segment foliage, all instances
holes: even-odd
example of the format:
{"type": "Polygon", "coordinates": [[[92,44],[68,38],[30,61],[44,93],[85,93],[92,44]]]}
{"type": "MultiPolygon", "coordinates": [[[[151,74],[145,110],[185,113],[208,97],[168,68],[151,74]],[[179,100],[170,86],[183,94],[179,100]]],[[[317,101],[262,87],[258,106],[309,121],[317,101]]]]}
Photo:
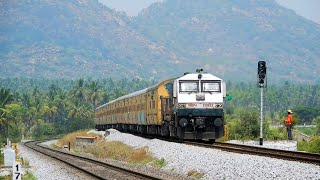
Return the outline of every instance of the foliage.
{"type": "MultiPolygon", "coordinates": [[[[237,109],[237,110],[233,116],[227,116],[227,123],[229,131],[229,139],[251,139],[259,137],[260,128],[259,117],[259,112],[257,108],[250,108],[246,109],[241,108],[237,109]]],[[[264,133],[266,133],[269,131],[268,126],[268,122],[264,121],[264,133]]]]}
{"type": "Polygon", "coordinates": [[[53,125],[45,122],[43,120],[39,119],[34,127],[32,127],[32,134],[34,138],[38,140],[43,139],[51,138],[55,136],[56,134],[55,129],[53,125]]]}
{"type": "Polygon", "coordinates": [[[26,171],[26,172],[22,177],[23,180],[36,180],[36,178],[31,171],[26,171]]]}
{"type": "Polygon", "coordinates": [[[301,106],[297,106],[299,107],[295,107],[293,110],[297,115],[301,121],[300,124],[305,124],[303,123],[310,124],[312,120],[316,117],[320,116],[320,107],[313,107],[301,106]]]}
{"type": "Polygon", "coordinates": [[[140,163],[145,164],[150,162],[154,160],[154,158],[148,153],[147,148],[148,147],[135,149],[121,142],[113,141],[110,142],[99,142],[88,146],[84,148],[84,152],[93,154],[95,156],[99,158],[110,158],[116,160],[123,161],[136,164],[137,163],[142,164],[140,163]]]}
{"type": "MultiPolygon", "coordinates": [[[[36,178],[31,171],[28,170],[24,175],[22,175],[21,179],[26,180],[36,180],[36,178]]],[[[12,177],[12,175],[8,175],[10,176],[3,176],[5,177],[1,176],[0,175],[0,180],[10,180],[14,179],[12,177]]]]}
{"type": "Polygon", "coordinates": [[[4,159],[3,154],[0,154],[0,166],[3,166],[4,162],[4,159]]]}
{"type": "Polygon", "coordinates": [[[151,82],[137,79],[127,80],[129,79],[114,80],[109,78],[101,80],[88,80],[82,79],[74,80],[52,80],[20,79],[2,79],[0,82],[0,134],[0,140],[3,141],[8,137],[14,142],[19,141],[23,135],[29,138],[32,136],[37,139],[43,139],[81,129],[94,128],[94,111],[96,107],[130,92],[139,90],[151,85],[151,82]]]}
{"type": "Polygon", "coordinates": [[[255,75],[255,67],[258,59],[269,59],[272,64],[270,79],[294,79],[294,81],[315,81],[318,77],[320,44],[318,40],[320,35],[319,28],[316,24],[296,15],[290,10],[283,8],[274,1],[247,1],[240,3],[236,1],[190,1],[176,0],[153,4],[136,17],[129,17],[118,13],[103,5],[98,1],[89,1],[85,4],[80,1],[65,1],[53,4],[48,0],[41,1],[4,1],[1,5],[1,26],[0,33],[1,44],[0,55],[1,62],[0,71],[0,77],[33,77],[60,78],[91,77],[100,78],[106,76],[115,78],[124,77],[142,77],[147,78],[175,76],[200,65],[207,67],[207,71],[222,75],[224,79],[253,79],[255,75]]]}
{"type": "Polygon", "coordinates": [[[89,135],[86,130],[80,130],[82,131],[78,131],[70,133],[64,136],[60,139],[58,140],[57,145],[57,146],[61,148],[65,145],[66,145],[70,143],[70,147],[72,150],[75,146],[76,137],[79,136],[83,136],[94,137],[99,136],[101,135],[93,134],[89,133],[89,135]]]}
{"type": "Polygon", "coordinates": [[[316,134],[320,136],[320,116],[318,117],[314,120],[316,125],[316,134]]]}
{"type": "Polygon", "coordinates": [[[304,151],[312,153],[320,153],[320,136],[315,136],[309,141],[298,141],[298,145],[297,143],[298,149],[300,151],[304,151]]]}
{"type": "Polygon", "coordinates": [[[166,162],[164,158],[160,158],[162,159],[157,159],[153,161],[152,161],[151,165],[155,167],[160,169],[161,168],[165,166],[166,166],[167,163],[166,162]]]}
{"type": "Polygon", "coordinates": [[[187,176],[189,176],[196,179],[201,179],[204,175],[204,173],[199,172],[195,170],[190,170],[189,172],[188,170],[187,176]]]}
{"type": "Polygon", "coordinates": [[[312,136],[316,135],[317,129],[317,127],[295,127],[295,129],[296,129],[304,134],[309,135],[307,136],[312,136]]]}

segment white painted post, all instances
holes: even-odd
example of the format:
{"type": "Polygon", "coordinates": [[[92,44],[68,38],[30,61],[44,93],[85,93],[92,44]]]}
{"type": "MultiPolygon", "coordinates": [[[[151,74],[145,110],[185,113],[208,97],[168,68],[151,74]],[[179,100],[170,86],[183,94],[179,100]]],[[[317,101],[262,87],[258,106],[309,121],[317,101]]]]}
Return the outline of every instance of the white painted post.
{"type": "Polygon", "coordinates": [[[13,180],[21,180],[22,173],[21,172],[21,163],[17,162],[14,162],[13,165],[12,170],[13,174],[12,178],[13,176],[13,180]]]}

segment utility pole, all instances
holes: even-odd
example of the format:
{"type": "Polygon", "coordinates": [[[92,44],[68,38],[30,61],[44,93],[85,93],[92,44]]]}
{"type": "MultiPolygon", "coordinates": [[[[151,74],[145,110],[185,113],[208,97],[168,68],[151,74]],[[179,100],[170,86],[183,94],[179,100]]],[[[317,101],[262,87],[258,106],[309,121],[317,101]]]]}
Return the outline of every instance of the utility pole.
{"type": "Polygon", "coordinates": [[[264,113],[263,112],[264,88],[267,87],[266,70],[266,62],[264,61],[259,61],[258,64],[258,70],[257,85],[260,89],[260,96],[261,94],[260,100],[261,104],[260,105],[260,145],[263,145],[263,117],[264,113]]]}

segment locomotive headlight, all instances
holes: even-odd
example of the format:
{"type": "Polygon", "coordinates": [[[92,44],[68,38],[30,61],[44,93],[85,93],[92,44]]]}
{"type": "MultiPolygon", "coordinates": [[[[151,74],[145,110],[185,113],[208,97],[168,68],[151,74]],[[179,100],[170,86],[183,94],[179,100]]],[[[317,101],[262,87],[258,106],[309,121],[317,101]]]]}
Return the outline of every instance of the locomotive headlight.
{"type": "Polygon", "coordinates": [[[223,104],[221,103],[216,103],[215,106],[217,108],[223,108],[223,104]]]}
{"type": "Polygon", "coordinates": [[[214,121],[214,125],[218,127],[222,125],[222,119],[218,118],[217,117],[214,121]]]}
{"type": "Polygon", "coordinates": [[[178,105],[179,108],[186,108],[186,104],[180,103],[178,105]]]}
{"type": "Polygon", "coordinates": [[[188,123],[187,119],[183,118],[182,117],[179,121],[179,125],[182,127],[186,127],[188,123]]]}

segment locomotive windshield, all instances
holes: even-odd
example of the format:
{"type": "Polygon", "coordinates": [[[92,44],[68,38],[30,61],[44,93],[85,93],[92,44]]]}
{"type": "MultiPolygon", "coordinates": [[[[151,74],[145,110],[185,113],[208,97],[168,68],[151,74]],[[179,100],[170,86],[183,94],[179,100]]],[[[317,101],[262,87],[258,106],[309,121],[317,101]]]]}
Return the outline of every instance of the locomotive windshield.
{"type": "Polygon", "coordinates": [[[221,85],[220,81],[201,81],[201,87],[202,87],[201,91],[204,92],[221,92],[221,85]]]}
{"type": "Polygon", "coordinates": [[[199,92],[199,81],[181,81],[179,82],[180,84],[180,92],[199,92]]]}

